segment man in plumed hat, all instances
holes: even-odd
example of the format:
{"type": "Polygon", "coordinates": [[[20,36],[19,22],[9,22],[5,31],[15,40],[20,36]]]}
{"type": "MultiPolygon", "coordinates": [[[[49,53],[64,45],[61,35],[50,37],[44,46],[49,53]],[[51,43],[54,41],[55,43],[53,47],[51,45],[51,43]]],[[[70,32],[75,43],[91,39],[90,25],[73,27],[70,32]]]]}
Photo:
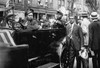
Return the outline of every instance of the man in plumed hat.
{"type": "Polygon", "coordinates": [[[52,26],[55,28],[64,28],[64,25],[61,19],[62,19],[63,13],[59,11],[57,11],[55,15],[55,19],[56,21],[54,25],[52,26]]]}

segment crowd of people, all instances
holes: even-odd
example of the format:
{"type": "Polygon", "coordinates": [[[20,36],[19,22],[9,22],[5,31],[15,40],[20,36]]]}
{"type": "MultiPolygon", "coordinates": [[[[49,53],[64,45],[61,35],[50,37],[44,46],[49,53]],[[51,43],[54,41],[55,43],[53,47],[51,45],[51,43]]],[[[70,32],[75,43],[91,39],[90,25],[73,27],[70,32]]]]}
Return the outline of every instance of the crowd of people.
{"type": "Polygon", "coordinates": [[[81,68],[81,63],[82,61],[83,68],[89,68],[89,59],[91,54],[93,64],[93,68],[99,68],[100,62],[99,44],[100,40],[99,42],[100,36],[99,37],[100,33],[100,29],[99,31],[100,27],[99,14],[96,12],[92,12],[90,16],[89,18],[89,16],[84,14],[85,15],[83,15],[81,20],[78,20],[79,23],[78,24],[75,18],[75,16],[70,17],[70,21],[68,25],[67,23],[66,29],[67,29],[66,33],[67,31],[67,36],[70,37],[71,45],[73,48],[74,49],[69,48],[71,49],[70,54],[70,63],[69,68],[73,68],[74,60],[76,56],[77,65],[76,65],[77,67],[75,68],[81,68]]]}
{"type": "Polygon", "coordinates": [[[33,18],[33,15],[34,15],[34,11],[31,10],[28,10],[27,12],[25,12],[25,20],[22,20],[21,18],[19,19],[18,23],[19,24],[18,27],[21,27],[21,29],[25,30],[52,29],[52,28],[62,28],[63,27],[63,24],[61,23],[61,21],[60,21],[61,19],[60,19],[60,16],[62,16],[63,14],[59,12],[57,12],[57,14],[55,15],[55,18],[52,18],[52,17],[51,18],[47,19],[47,15],[44,14],[40,20],[38,20],[33,18]],[[20,23],[20,24],[19,23],[20,23]]]}
{"type": "MultiPolygon", "coordinates": [[[[85,13],[80,16],[70,15],[72,16],[66,15],[62,15],[64,14],[59,11],[57,11],[57,12],[53,18],[49,19],[48,20],[46,15],[43,15],[42,20],[41,18],[38,22],[38,20],[34,19],[33,18],[34,11],[30,9],[30,10],[25,13],[25,20],[19,19],[18,24],[19,24],[18,27],[20,27],[20,30],[23,31],[38,30],[43,29],[62,28],[66,28],[66,38],[65,42],[67,42],[68,37],[70,40],[70,47],[71,45],[70,50],[69,59],[70,61],[69,68],[73,68],[75,57],[77,62],[76,68],[81,68],[81,63],[82,61],[83,68],[89,68],[89,57],[92,56],[93,68],[100,68],[100,51],[99,53],[100,47],[99,48],[100,42],[100,25],[99,14],[97,12],[93,12],[89,15],[88,13],[85,13]]],[[[66,64],[65,62],[64,64],[66,64]]]]}

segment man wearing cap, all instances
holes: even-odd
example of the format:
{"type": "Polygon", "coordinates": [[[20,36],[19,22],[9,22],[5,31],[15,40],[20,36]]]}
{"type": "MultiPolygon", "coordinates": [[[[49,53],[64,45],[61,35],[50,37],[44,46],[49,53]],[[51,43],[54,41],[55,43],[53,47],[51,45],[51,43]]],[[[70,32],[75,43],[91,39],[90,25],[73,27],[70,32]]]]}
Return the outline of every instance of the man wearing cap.
{"type": "Polygon", "coordinates": [[[36,30],[40,28],[40,27],[37,20],[35,19],[33,19],[33,15],[34,11],[29,9],[29,11],[28,9],[25,13],[25,20],[23,24],[22,22],[22,26],[25,28],[20,31],[24,32],[31,31],[32,30],[36,30]]]}
{"type": "Polygon", "coordinates": [[[96,12],[92,12],[90,17],[92,21],[92,22],[89,26],[89,46],[91,50],[91,55],[93,56],[92,59],[93,64],[93,68],[100,68],[100,51],[99,53],[100,47],[100,21],[98,19],[98,13],[96,12]]]}
{"type": "Polygon", "coordinates": [[[31,30],[38,29],[39,29],[39,25],[37,20],[35,19],[33,19],[33,17],[34,11],[30,12],[29,11],[26,17],[27,21],[26,22],[27,29],[31,29],[29,30],[33,29],[31,30]]]}
{"type": "MultiPolygon", "coordinates": [[[[81,22],[81,26],[84,38],[84,45],[86,50],[86,47],[88,47],[89,39],[89,32],[88,27],[91,22],[90,21],[88,18],[88,14],[87,13],[83,13],[82,16],[83,20],[81,22]]],[[[88,58],[86,59],[82,58],[83,63],[85,63],[84,66],[84,68],[89,68],[89,62],[88,58]]]]}
{"type": "Polygon", "coordinates": [[[91,22],[89,20],[87,15],[83,15],[83,17],[82,15],[83,19],[81,23],[82,30],[84,35],[84,45],[87,46],[88,46],[88,41],[89,33],[88,35],[89,31],[88,33],[88,27],[91,22]]]}
{"type": "Polygon", "coordinates": [[[69,68],[73,68],[74,62],[75,57],[76,57],[77,65],[76,64],[77,68],[81,68],[81,59],[79,55],[79,50],[80,52],[82,45],[83,47],[83,37],[82,28],[76,24],[76,22],[74,16],[71,16],[70,18],[70,22],[66,27],[67,36],[70,38],[70,46],[69,44],[70,48],[70,53],[69,58],[70,56],[70,61],[69,68]]]}

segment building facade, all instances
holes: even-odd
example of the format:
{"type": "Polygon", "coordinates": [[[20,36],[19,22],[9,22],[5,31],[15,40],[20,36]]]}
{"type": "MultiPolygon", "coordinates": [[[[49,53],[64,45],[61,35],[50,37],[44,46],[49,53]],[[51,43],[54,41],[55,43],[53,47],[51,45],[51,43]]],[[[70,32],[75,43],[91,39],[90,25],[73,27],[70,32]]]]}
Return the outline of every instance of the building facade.
{"type": "Polygon", "coordinates": [[[58,6],[57,5],[57,1],[55,0],[28,0],[27,3],[28,6],[26,7],[31,8],[34,10],[34,18],[39,19],[37,20],[41,19],[44,14],[46,14],[48,18],[49,17],[50,17],[56,13],[56,10],[58,6]],[[55,3],[55,4],[54,5],[54,3],[55,3]]]}
{"type": "Polygon", "coordinates": [[[42,15],[46,14],[48,18],[49,17],[50,17],[55,14],[58,9],[62,6],[64,6],[67,10],[68,4],[67,6],[68,2],[67,0],[28,0],[27,3],[28,7],[30,7],[34,10],[35,14],[34,13],[34,18],[39,19],[41,19],[42,15]]]}
{"type": "MultiPolygon", "coordinates": [[[[62,6],[63,6],[67,9],[68,9],[71,2],[71,0],[5,0],[5,1],[9,1],[8,5],[7,3],[5,4],[10,6],[8,7],[14,7],[14,10],[25,11],[29,8],[32,8],[34,11],[34,18],[38,19],[39,20],[42,16],[42,15],[46,14],[49,18],[50,17],[55,14],[58,9],[62,6]]],[[[3,0],[3,1],[4,1],[4,0],[3,0]]]]}

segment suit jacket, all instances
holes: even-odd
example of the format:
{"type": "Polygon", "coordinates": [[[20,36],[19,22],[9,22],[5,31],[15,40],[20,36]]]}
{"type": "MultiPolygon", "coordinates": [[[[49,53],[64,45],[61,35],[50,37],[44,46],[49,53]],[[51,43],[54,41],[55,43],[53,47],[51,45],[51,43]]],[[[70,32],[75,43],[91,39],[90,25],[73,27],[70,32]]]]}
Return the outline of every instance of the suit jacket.
{"type": "MultiPolygon", "coordinates": [[[[74,46],[74,47],[76,50],[80,50],[84,43],[83,34],[82,29],[79,25],[75,24],[73,26],[72,35],[72,39],[74,46]]],[[[69,23],[66,27],[67,32],[66,30],[67,34],[68,35],[70,31],[68,30],[70,30],[69,25],[69,23]]]]}
{"type": "Polygon", "coordinates": [[[100,21],[96,21],[98,22],[94,22],[89,25],[89,47],[93,50],[98,50],[100,47],[99,48],[100,42],[100,21]]]}

